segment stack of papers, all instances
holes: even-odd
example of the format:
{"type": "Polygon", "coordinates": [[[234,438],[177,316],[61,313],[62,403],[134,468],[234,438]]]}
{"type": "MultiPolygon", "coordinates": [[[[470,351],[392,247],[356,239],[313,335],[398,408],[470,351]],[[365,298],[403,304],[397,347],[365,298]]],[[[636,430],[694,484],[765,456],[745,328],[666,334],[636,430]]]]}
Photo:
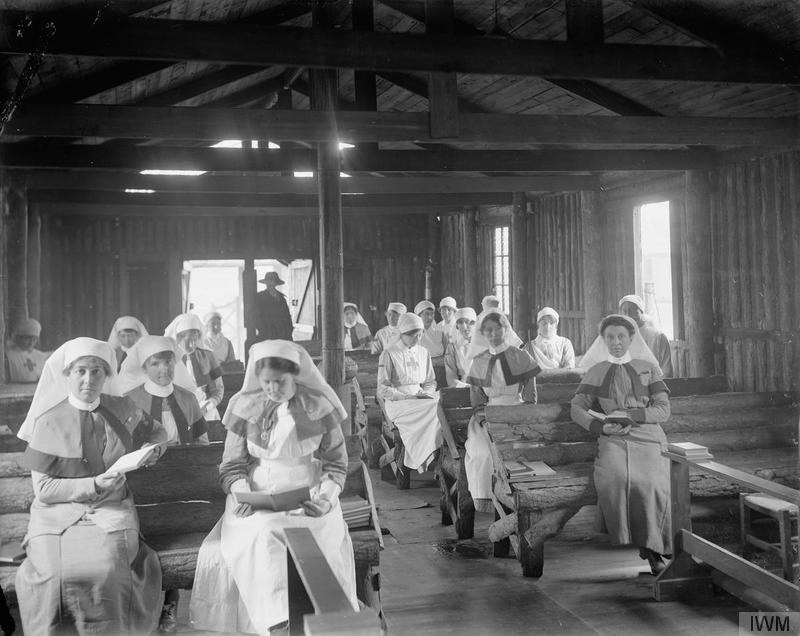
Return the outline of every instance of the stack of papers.
{"type": "Polygon", "coordinates": [[[356,528],[369,526],[371,518],[371,506],[369,501],[357,496],[353,496],[340,499],[340,503],[344,519],[349,528],[356,528]]]}
{"type": "Polygon", "coordinates": [[[684,442],[682,443],[670,443],[668,446],[668,451],[687,458],[692,461],[697,461],[709,459],[713,459],[713,455],[709,453],[707,447],[690,442],[684,442]]]}
{"type": "Polygon", "coordinates": [[[519,461],[515,462],[506,462],[505,464],[509,477],[509,483],[515,483],[537,481],[549,478],[556,475],[556,472],[545,463],[540,461],[519,461]]]}

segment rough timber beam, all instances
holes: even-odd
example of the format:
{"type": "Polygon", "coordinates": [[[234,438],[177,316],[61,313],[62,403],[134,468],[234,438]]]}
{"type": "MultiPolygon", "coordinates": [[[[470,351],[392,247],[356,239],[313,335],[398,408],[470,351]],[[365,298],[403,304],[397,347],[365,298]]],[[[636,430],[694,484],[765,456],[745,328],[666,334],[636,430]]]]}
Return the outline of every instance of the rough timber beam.
{"type": "MultiPolygon", "coordinates": [[[[672,150],[455,150],[441,148],[436,150],[371,150],[351,149],[343,152],[342,169],[349,174],[363,172],[575,172],[697,170],[710,169],[714,164],[713,153],[706,149],[672,150]]],[[[38,147],[27,144],[0,144],[0,164],[10,168],[59,168],[101,171],[139,171],[148,169],[199,170],[214,172],[254,172],[313,171],[317,160],[314,151],[303,149],[282,150],[139,146],[120,150],[86,145],[65,146],[43,142],[38,147]]]]}
{"type": "MultiPolygon", "coordinates": [[[[316,178],[274,177],[270,176],[206,175],[193,177],[128,174],[83,173],[79,175],[69,171],[36,171],[18,175],[19,182],[25,184],[29,190],[77,190],[96,191],[153,190],[158,192],[266,193],[313,194],[317,192],[316,178]]],[[[596,176],[581,176],[563,175],[557,176],[490,177],[381,177],[357,176],[341,179],[341,193],[346,194],[433,194],[525,191],[523,192],[596,190],[600,187],[596,176]]]]}
{"type": "MultiPolygon", "coordinates": [[[[268,138],[277,141],[285,140],[315,142],[334,140],[353,142],[386,141],[432,141],[427,113],[344,111],[335,112],[333,123],[330,114],[311,111],[279,111],[160,107],[110,106],[89,104],[56,105],[20,105],[5,129],[6,135],[57,137],[105,137],[151,139],[239,139],[268,138]]],[[[458,141],[491,144],[706,145],[785,145],[788,140],[798,140],[798,122],[795,118],[623,117],[494,114],[465,114],[460,115],[458,141]]]]}
{"type": "MultiPolygon", "coordinates": [[[[647,45],[577,43],[554,41],[511,40],[443,34],[429,35],[341,30],[324,30],[256,25],[136,18],[67,24],[59,17],[58,30],[48,48],[48,54],[147,60],[177,61],[189,60],[263,66],[282,65],[322,68],[353,68],[363,70],[389,70],[614,79],[632,79],[737,82],[760,84],[800,84],[800,70],[790,65],[768,65],[754,55],[724,55],[708,48],[647,45]]],[[[27,37],[19,37],[17,25],[24,14],[17,12],[0,12],[0,53],[24,54],[31,50],[32,43],[27,37]]]]}

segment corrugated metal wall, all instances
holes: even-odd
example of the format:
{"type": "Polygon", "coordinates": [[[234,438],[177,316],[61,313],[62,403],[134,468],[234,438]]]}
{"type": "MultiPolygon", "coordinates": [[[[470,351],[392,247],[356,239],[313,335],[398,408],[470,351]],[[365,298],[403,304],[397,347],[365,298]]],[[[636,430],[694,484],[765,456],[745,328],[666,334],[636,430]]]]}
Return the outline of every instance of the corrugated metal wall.
{"type": "MultiPolygon", "coordinates": [[[[108,218],[47,216],[44,220],[43,236],[42,297],[43,347],[52,348],[69,338],[86,335],[105,339],[116,317],[123,311],[136,311],[123,306],[123,270],[134,266],[148,268],[164,277],[154,276],[151,289],[153,302],[149,312],[160,329],[167,323],[180,305],[180,279],[183,260],[242,258],[316,258],[318,251],[317,222],[313,217],[246,217],[156,218],[134,217],[108,218]]],[[[370,326],[376,328],[382,326],[385,307],[389,301],[398,300],[413,304],[422,297],[424,286],[424,257],[426,250],[427,228],[425,215],[370,217],[366,216],[344,218],[345,298],[359,303],[370,326]],[[369,310],[370,305],[377,307],[374,316],[369,310]],[[373,317],[381,322],[372,325],[373,317]]]]}
{"type": "Polygon", "coordinates": [[[583,262],[580,193],[571,193],[566,195],[542,197],[532,202],[528,219],[528,291],[531,302],[532,323],[540,309],[545,306],[553,307],[560,315],[559,334],[570,339],[577,353],[583,353],[586,349],[585,322],[582,275],[583,262]]]}
{"type": "Polygon", "coordinates": [[[794,152],[724,166],[712,175],[712,217],[714,292],[714,308],[718,333],[718,365],[722,364],[735,390],[748,391],[800,390],[800,244],[800,153],[794,152]]]}

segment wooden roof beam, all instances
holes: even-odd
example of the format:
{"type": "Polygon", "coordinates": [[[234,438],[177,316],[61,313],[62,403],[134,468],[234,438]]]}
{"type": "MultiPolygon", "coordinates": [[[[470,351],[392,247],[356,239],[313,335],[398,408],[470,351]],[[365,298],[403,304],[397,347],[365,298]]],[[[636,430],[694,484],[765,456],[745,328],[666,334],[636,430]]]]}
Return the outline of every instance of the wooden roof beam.
{"type": "MultiPolygon", "coordinates": [[[[310,111],[283,111],[205,108],[112,106],[88,104],[53,105],[22,104],[4,130],[6,135],[52,137],[108,137],[138,139],[268,139],[316,142],[334,139],[353,143],[375,141],[436,141],[431,136],[427,113],[338,111],[332,123],[329,114],[310,111]]],[[[641,117],[619,117],[495,114],[460,114],[459,137],[453,141],[485,144],[666,145],[785,145],[787,140],[798,140],[798,121],[794,118],[641,117]]]]}
{"type": "MultiPolygon", "coordinates": [[[[459,150],[441,148],[434,150],[374,150],[350,149],[342,153],[342,169],[348,173],[371,172],[556,172],[653,171],[699,169],[710,169],[714,164],[712,152],[704,148],[676,150],[459,150]]],[[[314,171],[317,157],[313,150],[299,149],[282,150],[187,147],[138,146],[121,151],[100,146],[80,145],[65,146],[46,141],[36,144],[0,144],[0,164],[9,167],[33,169],[49,168],[100,171],[136,171],[159,168],[164,169],[201,170],[213,172],[253,172],[314,171]]]]}
{"type": "MultiPolygon", "coordinates": [[[[542,78],[547,81],[584,99],[620,115],[637,116],[651,115],[656,116],[660,113],[610,89],[598,83],[583,79],[560,78],[547,76],[542,78]]],[[[420,5],[414,0],[378,0],[383,4],[397,11],[422,22],[425,14],[420,10],[420,5]]],[[[456,19],[455,24],[456,33],[475,36],[484,35],[482,31],[468,22],[456,19]]],[[[499,34],[513,39],[513,34],[503,32],[499,34]]],[[[462,103],[461,111],[467,110],[462,103]]],[[[573,20],[578,19],[577,14],[573,20]]]]}
{"type": "MultiPolygon", "coordinates": [[[[111,191],[122,192],[126,189],[151,190],[158,192],[206,192],[316,194],[316,178],[224,175],[207,175],[192,177],[123,174],[83,173],[78,179],[73,171],[36,171],[19,174],[17,170],[9,172],[30,190],[54,190],[111,191]]],[[[357,176],[341,179],[342,194],[434,194],[526,191],[530,192],[592,190],[599,189],[598,177],[589,175],[497,177],[381,177],[357,176]]]]}
{"type": "MultiPolygon", "coordinates": [[[[138,18],[128,18],[94,24],[58,24],[58,30],[48,48],[49,55],[79,55],[125,59],[174,61],[189,60],[262,66],[289,65],[317,68],[352,68],[364,70],[388,70],[588,78],[740,82],[760,84],[800,84],[800,70],[792,65],[767,65],[754,54],[724,56],[707,48],[621,44],[591,44],[554,41],[515,40],[442,34],[374,33],[363,31],[306,29],[302,28],[138,18]]],[[[20,12],[0,12],[0,53],[24,54],[34,45],[27,37],[19,37],[16,26],[21,16],[20,12]]]]}

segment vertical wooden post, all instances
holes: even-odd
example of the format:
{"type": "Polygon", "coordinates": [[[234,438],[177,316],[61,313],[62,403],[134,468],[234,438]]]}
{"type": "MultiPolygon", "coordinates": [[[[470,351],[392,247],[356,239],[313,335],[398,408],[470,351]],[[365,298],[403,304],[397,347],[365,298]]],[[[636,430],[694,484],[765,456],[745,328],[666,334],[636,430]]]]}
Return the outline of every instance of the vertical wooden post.
{"type": "Polygon", "coordinates": [[[464,290],[463,294],[465,306],[471,307],[480,313],[479,303],[481,299],[478,290],[478,280],[477,263],[478,259],[477,246],[477,213],[476,208],[469,206],[464,208],[462,215],[463,241],[462,261],[464,270],[464,290]]]}
{"type": "Polygon", "coordinates": [[[512,313],[512,321],[518,334],[525,341],[529,340],[530,322],[530,310],[528,294],[528,277],[530,273],[526,271],[527,257],[527,212],[528,204],[526,194],[522,192],[513,193],[511,221],[511,253],[512,313]]]}
{"type": "Polygon", "coordinates": [[[596,194],[591,191],[582,191],[580,196],[581,214],[581,228],[583,245],[582,264],[584,297],[583,302],[587,348],[593,343],[597,335],[597,327],[603,316],[603,297],[602,280],[603,262],[601,226],[596,194]]]}
{"type": "Polygon", "coordinates": [[[8,309],[7,316],[12,328],[17,323],[28,318],[27,287],[27,203],[25,190],[15,184],[10,184],[6,194],[8,216],[7,239],[8,293],[8,309]]]}
{"type": "Polygon", "coordinates": [[[434,301],[434,296],[437,291],[437,286],[435,285],[436,275],[438,271],[440,244],[440,225],[435,214],[430,214],[428,217],[427,261],[425,269],[425,299],[434,301]]]}
{"type": "MultiPolygon", "coordinates": [[[[347,389],[349,398],[349,389],[344,386],[345,371],[344,366],[343,285],[343,246],[340,183],[340,155],[336,133],[334,113],[338,99],[337,74],[336,70],[312,69],[310,73],[311,85],[311,105],[313,109],[330,113],[331,129],[331,140],[317,143],[317,176],[319,207],[319,226],[322,300],[322,372],[325,379],[342,397],[347,389]]],[[[322,0],[315,0],[312,13],[314,27],[334,28],[331,8],[322,0]]],[[[344,435],[350,435],[351,424],[348,418],[343,427],[344,435]]]]}
{"type": "Polygon", "coordinates": [[[255,269],[254,260],[253,256],[249,256],[244,259],[244,268],[242,274],[242,280],[244,323],[246,335],[244,357],[245,363],[249,357],[249,349],[256,339],[256,315],[257,273],[255,269]]]}
{"type": "MultiPolygon", "coordinates": [[[[354,70],[355,105],[358,110],[369,111],[377,111],[376,75],[372,72],[359,70],[354,70]]],[[[354,30],[370,32],[374,30],[374,0],[352,0],[352,26],[354,30]]],[[[358,148],[378,150],[378,143],[360,143],[358,148]]]]}
{"type": "Polygon", "coordinates": [[[0,174],[0,363],[0,384],[5,383],[6,379],[5,374],[5,345],[7,337],[7,324],[6,320],[7,314],[7,291],[8,287],[7,266],[7,247],[5,238],[7,231],[8,220],[7,199],[7,180],[1,171],[0,174]]]}
{"type": "Polygon", "coordinates": [[[41,321],[41,233],[42,221],[36,205],[28,205],[27,250],[27,298],[29,315],[41,321]]]}
{"type": "MultiPolygon", "coordinates": [[[[429,119],[430,132],[433,138],[444,138],[457,137],[459,133],[457,80],[456,73],[430,72],[428,83],[429,119]]],[[[425,0],[425,11],[426,33],[432,34],[439,33],[452,33],[454,29],[454,0],[425,0]]]]}
{"type": "Polygon", "coordinates": [[[713,375],[715,371],[714,356],[714,325],[711,238],[711,218],[708,179],[706,173],[699,171],[686,171],[685,176],[685,221],[686,233],[685,240],[687,260],[686,267],[686,282],[684,292],[686,319],[686,335],[689,351],[689,374],[694,377],[701,377],[713,375]]]}

